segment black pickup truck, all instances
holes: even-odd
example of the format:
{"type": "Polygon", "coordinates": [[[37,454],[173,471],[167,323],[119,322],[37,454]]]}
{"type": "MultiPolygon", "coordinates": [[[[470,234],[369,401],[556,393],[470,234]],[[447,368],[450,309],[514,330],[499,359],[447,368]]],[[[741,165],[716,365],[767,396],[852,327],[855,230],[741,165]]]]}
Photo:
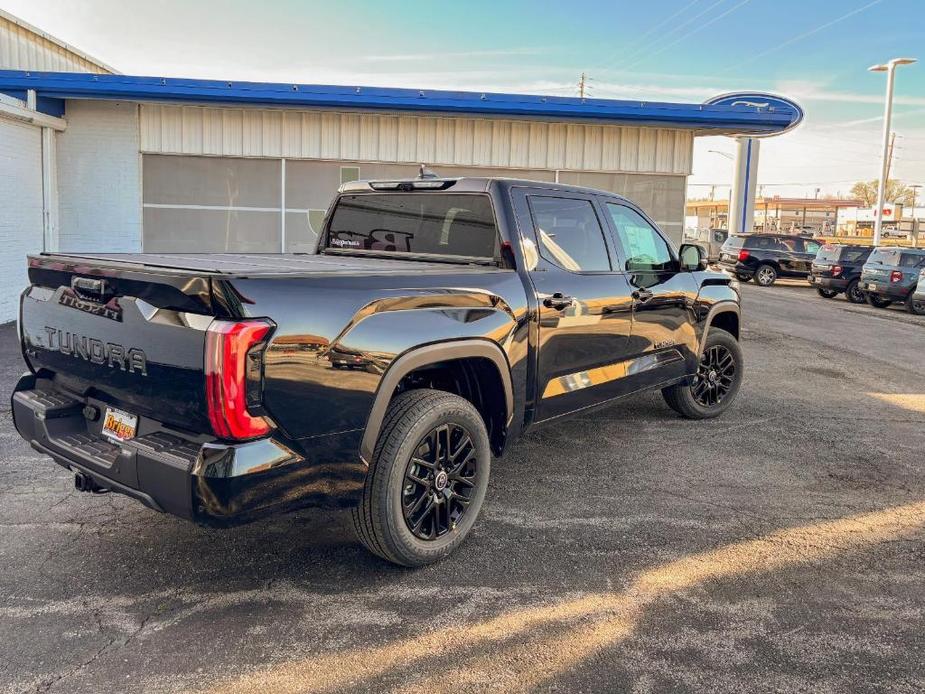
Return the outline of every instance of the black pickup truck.
{"type": "Polygon", "coordinates": [[[12,401],[15,426],[31,445],[75,473],[81,491],[123,493],[153,508],[204,524],[225,525],[303,506],[352,507],[358,537],[372,552],[402,565],[422,565],[446,555],[465,538],[483,505],[492,457],[501,457],[526,428],[645,389],[660,389],[670,408],[691,419],[717,416],[732,404],[743,378],[737,282],[726,273],[709,271],[696,246],[682,246],[679,253],[637,206],[614,194],[556,184],[491,178],[425,179],[347,183],[329,208],[314,255],[163,254],[41,255],[28,257],[30,285],[21,296],[20,339],[29,371],[18,381],[12,401]]]}

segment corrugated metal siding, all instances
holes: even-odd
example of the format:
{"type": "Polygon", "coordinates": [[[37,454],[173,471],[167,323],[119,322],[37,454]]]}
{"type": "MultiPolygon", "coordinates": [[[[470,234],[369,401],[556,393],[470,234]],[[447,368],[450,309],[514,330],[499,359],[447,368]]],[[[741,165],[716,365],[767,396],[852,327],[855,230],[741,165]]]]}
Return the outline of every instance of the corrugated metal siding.
{"type": "Polygon", "coordinates": [[[640,173],[690,174],[693,133],[686,130],[477,118],[308,111],[293,111],[157,105],[141,105],[141,150],[148,153],[342,160],[399,163],[426,163],[462,166],[640,173]]]}
{"type": "Polygon", "coordinates": [[[0,14],[0,69],[15,69],[41,71],[70,72],[84,72],[107,74],[112,72],[105,67],[30,29],[0,14]]]}

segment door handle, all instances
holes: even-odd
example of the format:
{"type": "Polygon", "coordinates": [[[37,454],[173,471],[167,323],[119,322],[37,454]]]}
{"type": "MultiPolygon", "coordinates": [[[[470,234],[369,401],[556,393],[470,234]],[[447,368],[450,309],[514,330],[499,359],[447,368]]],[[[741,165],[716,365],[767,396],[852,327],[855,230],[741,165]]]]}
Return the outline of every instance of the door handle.
{"type": "Polygon", "coordinates": [[[640,303],[644,303],[653,298],[654,294],[650,291],[646,289],[637,289],[632,292],[632,298],[640,303]]]}
{"type": "Polygon", "coordinates": [[[542,300],[545,307],[557,310],[563,310],[571,306],[574,300],[573,297],[566,296],[559,292],[558,292],[546,297],[542,300]]]}

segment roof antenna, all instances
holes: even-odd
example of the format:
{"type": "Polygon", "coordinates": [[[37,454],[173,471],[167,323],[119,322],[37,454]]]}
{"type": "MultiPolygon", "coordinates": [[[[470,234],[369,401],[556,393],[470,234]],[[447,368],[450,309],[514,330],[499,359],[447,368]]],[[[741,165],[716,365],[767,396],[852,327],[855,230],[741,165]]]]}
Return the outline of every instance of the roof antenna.
{"type": "Polygon", "coordinates": [[[437,174],[431,170],[427,168],[426,164],[422,163],[421,162],[418,177],[418,179],[436,179],[440,177],[437,174]]]}

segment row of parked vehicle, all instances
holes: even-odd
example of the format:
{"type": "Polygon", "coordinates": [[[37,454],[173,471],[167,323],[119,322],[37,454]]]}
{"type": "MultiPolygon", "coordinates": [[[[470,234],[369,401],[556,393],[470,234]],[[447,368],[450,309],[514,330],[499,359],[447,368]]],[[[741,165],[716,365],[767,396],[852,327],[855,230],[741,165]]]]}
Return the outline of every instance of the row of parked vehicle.
{"type": "Polygon", "coordinates": [[[884,308],[894,303],[903,303],[910,314],[925,315],[925,249],[894,247],[875,247],[847,244],[824,244],[812,237],[758,233],[728,236],[719,253],[719,265],[733,273],[742,281],[752,281],[763,287],[772,286],[778,278],[806,278],[823,298],[833,298],[842,293],[852,303],[867,303],[878,308],[884,308]]]}

